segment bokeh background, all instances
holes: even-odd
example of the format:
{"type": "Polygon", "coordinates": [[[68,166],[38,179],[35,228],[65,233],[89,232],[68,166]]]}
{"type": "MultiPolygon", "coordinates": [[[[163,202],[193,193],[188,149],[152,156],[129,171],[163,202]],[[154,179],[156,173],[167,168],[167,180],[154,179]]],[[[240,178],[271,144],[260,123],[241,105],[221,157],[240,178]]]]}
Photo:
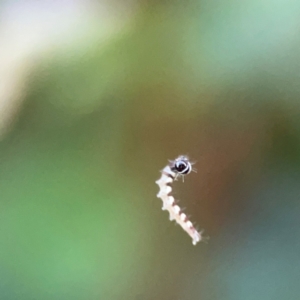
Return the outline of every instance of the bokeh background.
{"type": "Polygon", "coordinates": [[[300,2],[289,0],[229,0],[225,1],[191,0],[182,1],[128,0],[19,1],[7,0],[0,3],[0,300],[9,300],[229,300],[300,300],[300,171],[300,2]],[[154,183],[168,159],[173,159],[180,154],[188,154],[199,171],[188,176],[185,181],[174,184],[174,193],[191,218],[211,238],[207,244],[192,245],[191,240],[181,228],[168,220],[168,213],[161,211],[161,200],[155,197],[159,189],[154,183]]]}

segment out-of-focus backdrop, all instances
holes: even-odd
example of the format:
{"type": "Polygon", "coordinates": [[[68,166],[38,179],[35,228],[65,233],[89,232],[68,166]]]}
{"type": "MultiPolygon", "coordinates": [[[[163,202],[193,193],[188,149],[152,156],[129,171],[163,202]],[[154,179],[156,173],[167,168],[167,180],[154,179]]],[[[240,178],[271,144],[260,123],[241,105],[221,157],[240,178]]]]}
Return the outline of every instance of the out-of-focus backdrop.
{"type": "Polygon", "coordinates": [[[181,1],[130,0],[98,1],[93,0],[33,1],[0,1],[0,300],[226,300],[295,300],[300,298],[300,21],[300,2],[290,0],[270,1],[266,0],[224,1],[193,0],[181,1]],[[195,247],[185,232],[168,220],[168,214],[161,210],[162,202],[156,196],[158,189],[154,182],[159,178],[161,168],[180,154],[188,154],[199,171],[188,176],[185,181],[174,184],[174,193],[191,218],[210,238],[208,244],[200,243],[195,247]]]}

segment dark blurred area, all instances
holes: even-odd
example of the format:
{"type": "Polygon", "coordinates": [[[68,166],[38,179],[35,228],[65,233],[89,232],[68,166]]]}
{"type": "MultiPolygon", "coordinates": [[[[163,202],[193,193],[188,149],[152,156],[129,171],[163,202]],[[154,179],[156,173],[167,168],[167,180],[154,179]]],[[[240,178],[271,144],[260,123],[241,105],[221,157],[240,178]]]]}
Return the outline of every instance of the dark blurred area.
{"type": "Polygon", "coordinates": [[[72,0],[54,1],[17,1],[7,0],[0,3],[0,300],[54,299],[59,300],[216,300],[299,300],[300,260],[300,176],[300,1],[207,1],[203,0],[173,1],[92,1],[72,0]],[[197,172],[174,184],[174,193],[191,218],[211,239],[194,247],[187,234],[168,220],[168,214],[161,210],[162,202],[156,196],[158,189],[156,182],[164,165],[181,154],[187,154],[196,164],[197,172]]]}

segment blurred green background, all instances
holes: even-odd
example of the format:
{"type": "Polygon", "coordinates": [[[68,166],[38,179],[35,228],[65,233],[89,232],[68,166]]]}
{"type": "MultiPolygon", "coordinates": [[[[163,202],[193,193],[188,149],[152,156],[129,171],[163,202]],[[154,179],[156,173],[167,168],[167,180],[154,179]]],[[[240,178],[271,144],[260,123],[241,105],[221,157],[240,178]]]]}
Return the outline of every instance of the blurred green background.
{"type": "Polygon", "coordinates": [[[98,1],[69,0],[57,1],[19,1],[7,0],[0,3],[0,300],[93,300],[97,299],[112,300],[300,300],[300,182],[300,2],[290,0],[270,1],[266,0],[224,1],[193,0],[179,1],[130,0],[98,1]],[[194,247],[186,233],[168,220],[168,213],[161,211],[162,202],[156,196],[159,188],[154,184],[168,160],[181,154],[187,154],[195,161],[198,172],[188,176],[185,181],[174,184],[174,193],[191,218],[210,238],[208,244],[201,243],[194,247]]]}

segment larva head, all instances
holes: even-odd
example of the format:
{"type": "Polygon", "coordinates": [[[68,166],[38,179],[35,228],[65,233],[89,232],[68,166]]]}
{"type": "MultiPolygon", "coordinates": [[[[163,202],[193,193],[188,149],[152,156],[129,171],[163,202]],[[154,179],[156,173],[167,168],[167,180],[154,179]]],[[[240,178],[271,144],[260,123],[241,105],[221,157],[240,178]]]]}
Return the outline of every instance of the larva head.
{"type": "Polygon", "coordinates": [[[189,174],[192,170],[192,166],[187,157],[183,156],[179,156],[173,163],[172,170],[181,175],[185,175],[189,174]]]}

